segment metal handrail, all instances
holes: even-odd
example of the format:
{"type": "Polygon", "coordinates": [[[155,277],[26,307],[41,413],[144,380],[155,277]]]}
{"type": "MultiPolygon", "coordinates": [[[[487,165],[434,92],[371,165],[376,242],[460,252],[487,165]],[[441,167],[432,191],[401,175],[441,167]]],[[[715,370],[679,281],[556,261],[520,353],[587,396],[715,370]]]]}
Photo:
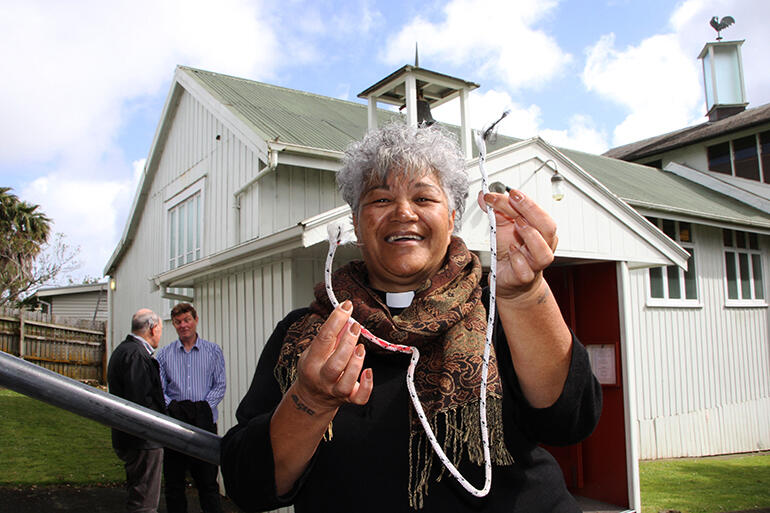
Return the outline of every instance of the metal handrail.
{"type": "Polygon", "coordinates": [[[98,422],[132,435],[159,443],[168,448],[214,464],[219,464],[221,438],[217,435],[159,413],[153,410],[66,377],[7,353],[0,351],[0,385],[17,392],[98,422]]]}

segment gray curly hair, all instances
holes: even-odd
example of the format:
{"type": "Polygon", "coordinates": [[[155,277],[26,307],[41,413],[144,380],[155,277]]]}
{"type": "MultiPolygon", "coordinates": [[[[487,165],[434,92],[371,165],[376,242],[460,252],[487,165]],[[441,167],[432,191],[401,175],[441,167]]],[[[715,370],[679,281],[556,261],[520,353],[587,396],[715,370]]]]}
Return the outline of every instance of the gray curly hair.
{"type": "Polygon", "coordinates": [[[383,184],[393,172],[409,177],[423,176],[428,170],[434,173],[442,187],[449,204],[449,213],[456,211],[454,226],[454,231],[458,232],[460,228],[469,186],[468,176],[465,170],[465,160],[454,135],[436,125],[420,128],[396,122],[370,132],[360,141],[353,143],[346,149],[342,167],[337,174],[337,183],[344,200],[349,204],[354,214],[360,214],[360,198],[367,187],[373,184],[383,184]]]}

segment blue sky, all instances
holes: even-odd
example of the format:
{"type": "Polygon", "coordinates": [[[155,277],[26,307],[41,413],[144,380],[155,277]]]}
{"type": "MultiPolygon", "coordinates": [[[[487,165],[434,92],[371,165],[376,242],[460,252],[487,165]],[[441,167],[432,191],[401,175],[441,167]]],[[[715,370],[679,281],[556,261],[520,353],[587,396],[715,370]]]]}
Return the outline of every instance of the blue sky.
{"type": "MultiPolygon", "coordinates": [[[[500,130],[521,138],[538,135],[555,145],[599,153],[609,148],[701,122],[705,113],[698,52],[717,35],[707,23],[712,16],[732,15],[737,23],[722,33],[726,40],[745,39],[743,58],[749,107],[770,103],[770,68],[766,64],[770,41],[770,3],[763,0],[594,0],[457,0],[436,2],[374,1],[148,0],[112,1],[0,0],[0,60],[5,66],[0,86],[0,185],[12,187],[19,197],[40,205],[71,244],[80,247],[81,267],[71,278],[98,277],[121,236],[144,161],[147,155],[177,63],[354,101],[358,93],[413,59],[415,41],[420,45],[420,66],[481,84],[471,99],[471,123],[479,127],[507,108],[512,111],[500,130]]],[[[457,108],[449,104],[433,113],[441,121],[456,122],[457,108]]]]}

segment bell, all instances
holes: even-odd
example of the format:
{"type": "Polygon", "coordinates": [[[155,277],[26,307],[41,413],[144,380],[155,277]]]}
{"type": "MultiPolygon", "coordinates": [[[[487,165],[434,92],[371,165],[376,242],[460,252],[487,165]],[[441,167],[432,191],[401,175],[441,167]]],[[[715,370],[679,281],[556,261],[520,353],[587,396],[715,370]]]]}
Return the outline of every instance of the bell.
{"type": "Polygon", "coordinates": [[[430,105],[428,101],[422,98],[418,98],[416,104],[417,102],[417,118],[418,126],[426,127],[435,124],[436,120],[432,117],[430,109],[430,105]]]}

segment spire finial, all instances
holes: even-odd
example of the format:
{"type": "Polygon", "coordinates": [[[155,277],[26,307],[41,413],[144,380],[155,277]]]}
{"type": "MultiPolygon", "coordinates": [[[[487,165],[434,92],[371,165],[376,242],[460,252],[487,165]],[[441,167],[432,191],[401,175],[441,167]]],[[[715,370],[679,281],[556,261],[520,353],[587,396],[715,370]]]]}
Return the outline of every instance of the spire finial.
{"type": "Polygon", "coordinates": [[[418,44],[416,41],[415,46],[415,67],[419,67],[419,59],[418,48],[418,44]]]}

